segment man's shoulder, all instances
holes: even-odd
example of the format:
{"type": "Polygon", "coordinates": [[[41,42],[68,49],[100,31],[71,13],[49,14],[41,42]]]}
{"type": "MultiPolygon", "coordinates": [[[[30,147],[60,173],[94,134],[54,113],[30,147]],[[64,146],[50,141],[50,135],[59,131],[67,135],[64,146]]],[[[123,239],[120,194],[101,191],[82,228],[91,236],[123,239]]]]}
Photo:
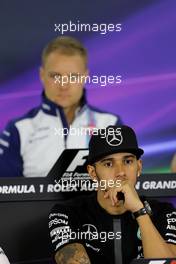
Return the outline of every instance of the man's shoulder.
{"type": "Polygon", "coordinates": [[[41,107],[40,106],[33,108],[28,111],[22,115],[18,117],[12,119],[7,123],[6,128],[7,131],[7,128],[12,129],[16,126],[14,125],[17,124],[17,123],[26,119],[34,118],[38,113],[41,109],[41,107]]]}
{"type": "Polygon", "coordinates": [[[35,107],[29,110],[25,113],[19,117],[12,119],[11,122],[13,124],[15,124],[26,119],[30,119],[35,118],[37,114],[38,114],[41,109],[41,108],[42,107],[38,106],[36,107],[35,107]]]}
{"type": "Polygon", "coordinates": [[[30,120],[35,119],[35,118],[38,114],[41,109],[41,107],[37,106],[39,107],[34,107],[36,108],[31,109],[27,112],[19,117],[11,119],[7,124],[3,132],[3,133],[7,132],[5,133],[13,133],[13,131],[17,131],[18,129],[18,124],[20,124],[24,125],[27,120],[30,120]]]}

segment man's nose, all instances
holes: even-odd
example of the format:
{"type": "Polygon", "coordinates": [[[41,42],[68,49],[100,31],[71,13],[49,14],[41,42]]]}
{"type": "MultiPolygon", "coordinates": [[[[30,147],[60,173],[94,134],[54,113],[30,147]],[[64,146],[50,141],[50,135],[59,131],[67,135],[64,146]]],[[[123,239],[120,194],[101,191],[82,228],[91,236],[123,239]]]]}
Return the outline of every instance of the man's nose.
{"type": "Polygon", "coordinates": [[[115,166],[115,177],[120,179],[124,179],[125,175],[125,169],[123,164],[119,164],[115,166]]]}
{"type": "Polygon", "coordinates": [[[70,84],[69,77],[65,75],[66,76],[62,76],[62,77],[60,85],[60,89],[63,89],[64,90],[69,88],[70,86],[70,84]]]}

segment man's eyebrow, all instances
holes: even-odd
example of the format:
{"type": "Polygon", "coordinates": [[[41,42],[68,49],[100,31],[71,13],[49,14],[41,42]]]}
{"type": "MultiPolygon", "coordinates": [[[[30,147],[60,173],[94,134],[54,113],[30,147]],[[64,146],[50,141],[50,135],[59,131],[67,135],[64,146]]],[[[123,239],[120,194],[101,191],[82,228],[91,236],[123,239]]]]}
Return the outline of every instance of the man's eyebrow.
{"type": "Polygon", "coordinates": [[[103,159],[99,161],[101,163],[105,161],[112,161],[116,159],[109,157],[110,158],[107,157],[108,158],[103,158],[103,159]]]}
{"type": "Polygon", "coordinates": [[[135,158],[136,156],[132,154],[128,155],[125,155],[123,158],[123,159],[128,158],[135,158]]]}

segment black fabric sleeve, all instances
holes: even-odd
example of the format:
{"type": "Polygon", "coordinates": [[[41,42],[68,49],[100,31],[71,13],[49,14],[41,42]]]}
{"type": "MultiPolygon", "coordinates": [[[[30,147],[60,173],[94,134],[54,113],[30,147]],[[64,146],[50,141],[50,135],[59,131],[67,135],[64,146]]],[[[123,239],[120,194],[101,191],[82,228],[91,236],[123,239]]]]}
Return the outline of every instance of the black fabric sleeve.
{"type": "Polygon", "coordinates": [[[176,209],[172,210],[171,210],[167,212],[165,216],[166,218],[165,224],[163,228],[164,236],[166,242],[168,243],[175,244],[176,246],[176,209]]]}
{"type": "Polygon", "coordinates": [[[80,222],[79,217],[75,207],[74,206],[70,206],[66,203],[62,203],[58,204],[54,207],[49,215],[49,224],[48,222],[50,235],[53,250],[55,253],[64,246],[68,244],[75,243],[79,243],[83,244],[83,241],[79,238],[80,222]]]}
{"type": "Polygon", "coordinates": [[[173,204],[165,203],[158,203],[157,208],[157,210],[154,215],[155,221],[153,222],[156,222],[156,226],[158,230],[164,239],[167,243],[174,244],[176,245],[176,209],[171,205],[173,204]]]}

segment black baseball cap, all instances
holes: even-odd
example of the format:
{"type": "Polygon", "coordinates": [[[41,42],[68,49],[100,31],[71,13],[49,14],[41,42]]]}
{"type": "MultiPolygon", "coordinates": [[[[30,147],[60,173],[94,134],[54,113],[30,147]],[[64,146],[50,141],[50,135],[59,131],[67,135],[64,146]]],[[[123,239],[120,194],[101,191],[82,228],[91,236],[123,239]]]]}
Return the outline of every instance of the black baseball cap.
{"type": "Polygon", "coordinates": [[[133,129],[130,127],[124,125],[122,126],[108,126],[107,128],[94,130],[91,138],[89,143],[89,147],[88,164],[92,164],[96,162],[104,157],[115,153],[126,152],[134,154],[137,158],[138,160],[143,153],[144,153],[143,149],[139,148],[137,140],[136,135],[133,129]]]}

